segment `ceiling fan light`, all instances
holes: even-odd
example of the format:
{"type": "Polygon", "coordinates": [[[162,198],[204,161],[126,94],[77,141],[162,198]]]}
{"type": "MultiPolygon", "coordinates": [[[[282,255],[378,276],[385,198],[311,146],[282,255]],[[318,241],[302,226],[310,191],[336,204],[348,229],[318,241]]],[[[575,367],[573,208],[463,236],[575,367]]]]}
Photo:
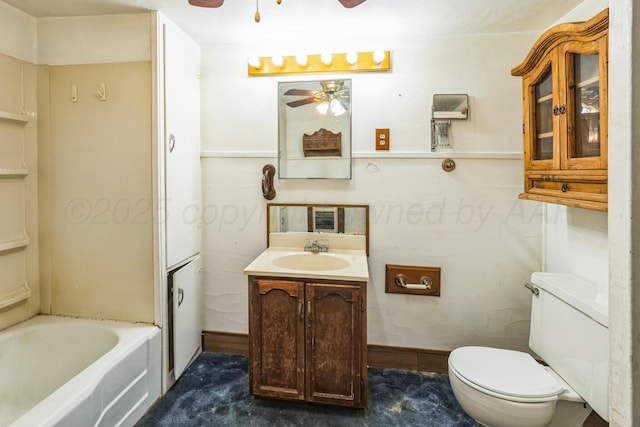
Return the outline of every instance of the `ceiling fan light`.
{"type": "Polygon", "coordinates": [[[336,116],[342,115],[346,112],[346,108],[343,103],[339,100],[337,99],[333,99],[330,103],[330,109],[332,113],[336,116]]]}
{"type": "Polygon", "coordinates": [[[316,106],[316,109],[320,114],[325,115],[326,115],[329,109],[330,104],[326,101],[323,101],[316,106]]]}
{"type": "Polygon", "coordinates": [[[296,63],[301,67],[305,67],[309,64],[308,63],[307,55],[303,54],[299,54],[297,55],[296,56],[296,63]]]}
{"type": "Polygon", "coordinates": [[[373,52],[373,60],[375,64],[379,64],[382,63],[386,56],[384,51],[379,49],[373,52]]]}
{"type": "Polygon", "coordinates": [[[284,64],[284,60],[282,56],[280,55],[274,55],[276,56],[272,56],[271,61],[273,65],[279,68],[283,66],[284,64]]]}
{"type": "Polygon", "coordinates": [[[256,56],[250,56],[248,59],[248,65],[255,69],[260,69],[262,64],[261,63],[260,58],[256,56]]]}
{"type": "Polygon", "coordinates": [[[323,52],[325,53],[322,53],[320,58],[322,63],[327,66],[331,65],[333,59],[333,55],[332,54],[328,52],[323,52]]]}

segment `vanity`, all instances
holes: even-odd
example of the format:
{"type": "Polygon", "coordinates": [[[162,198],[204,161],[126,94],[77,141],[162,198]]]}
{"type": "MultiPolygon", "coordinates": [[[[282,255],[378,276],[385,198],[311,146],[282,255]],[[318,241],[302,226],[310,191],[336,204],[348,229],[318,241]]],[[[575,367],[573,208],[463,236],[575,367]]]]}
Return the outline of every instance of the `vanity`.
{"type": "MultiPolygon", "coordinates": [[[[272,228],[274,223],[282,225],[283,205],[272,204],[268,207],[269,217],[278,216],[278,222],[268,221],[268,247],[243,272],[248,275],[249,297],[249,335],[250,345],[249,360],[250,392],[252,396],[312,402],[362,408],[367,406],[367,384],[366,289],[369,276],[367,260],[367,235],[313,231],[281,231],[283,227],[272,228]]],[[[331,223],[326,214],[328,206],[316,206],[318,214],[314,214],[311,221],[305,214],[302,220],[311,229],[315,220],[328,227],[331,223]]],[[[314,213],[305,206],[294,205],[306,212],[314,213]]]]}

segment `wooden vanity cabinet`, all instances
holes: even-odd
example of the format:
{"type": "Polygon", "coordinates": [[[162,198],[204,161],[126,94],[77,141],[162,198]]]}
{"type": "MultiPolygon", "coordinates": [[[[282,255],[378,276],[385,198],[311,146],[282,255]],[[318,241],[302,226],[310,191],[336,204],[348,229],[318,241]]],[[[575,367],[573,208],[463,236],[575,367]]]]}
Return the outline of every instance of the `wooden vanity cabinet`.
{"type": "Polygon", "coordinates": [[[350,282],[261,277],[249,276],[250,392],[253,396],[305,401],[362,408],[367,406],[366,323],[366,282],[350,282]]]}
{"type": "Polygon", "coordinates": [[[606,211],[608,199],[607,126],[608,94],[608,8],[588,21],[581,23],[560,24],[546,31],[536,42],[524,62],[511,71],[513,76],[522,76],[523,92],[524,175],[524,192],[520,198],[591,209],[606,211]]]}

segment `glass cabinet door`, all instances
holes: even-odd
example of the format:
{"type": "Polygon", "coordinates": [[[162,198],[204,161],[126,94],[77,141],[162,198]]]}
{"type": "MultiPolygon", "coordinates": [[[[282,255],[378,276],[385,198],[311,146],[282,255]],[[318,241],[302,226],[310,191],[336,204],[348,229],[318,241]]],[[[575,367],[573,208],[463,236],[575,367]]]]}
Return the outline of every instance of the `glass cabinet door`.
{"type": "Polygon", "coordinates": [[[548,160],[553,159],[553,144],[554,140],[553,125],[553,94],[552,73],[550,65],[544,72],[541,79],[534,85],[535,99],[535,104],[534,108],[535,116],[535,134],[533,139],[532,156],[532,160],[548,160]]]}
{"type": "Polygon", "coordinates": [[[573,139],[569,141],[569,158],[575,158],[596,157],[600,156],[600,95],[599,56],[596,52],[595,54],[570,54],[570,60],[573,64],[569,64],[573,72],[574,82],[569,82],[569,90],[568,96],[574,103],[573,127],[574,131],[573,139]]]}

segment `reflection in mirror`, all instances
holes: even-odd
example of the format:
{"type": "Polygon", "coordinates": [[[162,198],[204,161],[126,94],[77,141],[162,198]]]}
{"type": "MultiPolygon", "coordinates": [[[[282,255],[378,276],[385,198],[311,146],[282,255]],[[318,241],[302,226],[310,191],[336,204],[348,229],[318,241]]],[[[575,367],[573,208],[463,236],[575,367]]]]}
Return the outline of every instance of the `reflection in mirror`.
{"type": "Polygon", "coordinates": [[[432,108],[433,110],[432,119],[466,119],[468,116],[468,110],[469,106],[468,99],[468,95],[464,94],[434,94],[432,108]]]}
{"type": "Polygon", "coordinates": [[[287,82],[278,82],[279,133],[279,166],[278,170],[279,178],[314,178],[351,179],[351,80],[347,79],[334,80],[287,82]]]}
{"type": "Polygon", "coordinates": [[[276,232],[311,232],[340,233],[366,236],[366,247],[368,252],[369,220],[369,205],[334,205],[320,204],[316,205],[298,204],[290,204],[268,203],[267,208],[267,242],[269,242],[269,233],[276,232]]]}

